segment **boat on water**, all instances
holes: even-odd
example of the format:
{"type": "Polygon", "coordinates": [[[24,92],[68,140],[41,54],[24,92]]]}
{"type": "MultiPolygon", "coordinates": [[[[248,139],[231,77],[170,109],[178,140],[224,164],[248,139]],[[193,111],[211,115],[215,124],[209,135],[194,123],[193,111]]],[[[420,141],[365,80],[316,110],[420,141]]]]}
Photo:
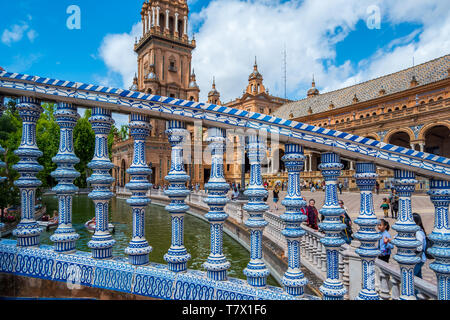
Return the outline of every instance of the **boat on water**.
{"type": "Polygon", "coordinates": [[[47,229],[45,230],[47,231],[51,229],[54,229],[58,227],[58,222],[50,221],[37,221],[40,227],[47,229]]]}
{"type": "MultiPolygon", "coordinates": [[[[96,224],[94,220],[95,219],[88,220],[85,224],[86,229],[90,232],[93,233],[95,232],[96,224]]],[[[108,227],[110,233],[114,233],[115,231],[115,227],[111,222],[110,224],[109,222],[108,227]]]]}

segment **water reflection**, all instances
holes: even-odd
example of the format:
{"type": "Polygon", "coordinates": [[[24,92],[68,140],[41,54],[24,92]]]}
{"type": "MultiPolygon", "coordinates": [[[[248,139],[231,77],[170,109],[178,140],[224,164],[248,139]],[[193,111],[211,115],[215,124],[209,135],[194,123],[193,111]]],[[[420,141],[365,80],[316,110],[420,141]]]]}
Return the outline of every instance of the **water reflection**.
{"type": "MultiPolygon", "coordinates": [[[[146,238],[153,249],[150,255],[150,261],[166,264],[163,257],[170,247],[171,238],[170,215],[160,206],[152,205],[147,208],[146,223],[146,238]]],[[[210,251],[210,232],[208,223],[190,215],[185,215],[185,245],[192,258],[188,263],[188,268],[205,271],[201,266],[206,260],[210,251]]],[[[113,198],[110,204],[110,220],[115,226],[114,238],[117,242],[113,248],[113,256],[125,256],[124,249],[127,247],[132,235],[132,219],[131,208],[127,205],[125,200],[113,198]]],[[[87,245],[92,236],[83,225],[94,216],[94,209],[93,202],[85,195],[74,196],[73,203],[73,227],[80,236],[76,249],[83,251],[90,251],[87,245]]],[[[249,260],[249,252],[229,236],[224,234],[223,244],[224,248],[224,253],[231,265],[228,273],[230,277],[245,279],[243,271],[249,260]]],[[[57,196],[44,196],[43,201],[47,207],[47,213],[58,209],[57,196]]],[[[54,230],[48,232],[44,230],[41,235],[41,244],[53,244],[49,239],[54,230]]],[[[271,275],[268,279],[268,285],[279,286],[271,275]]]]}

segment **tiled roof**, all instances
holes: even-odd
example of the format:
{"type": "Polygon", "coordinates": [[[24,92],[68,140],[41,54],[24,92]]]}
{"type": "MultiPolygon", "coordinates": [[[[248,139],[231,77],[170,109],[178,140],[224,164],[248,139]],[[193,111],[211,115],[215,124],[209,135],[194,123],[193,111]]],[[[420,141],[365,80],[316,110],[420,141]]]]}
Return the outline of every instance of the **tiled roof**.
{"type": "Polygon", "coordinates": [[[419,86],[439,81],[448,77],[448,70],[450,67],[450,55],[446,55],[426,63],[375,79],[349,87],[326,93],[283,105],[274,112],[273,116],[289,119],[291,114],[296,118],[309,115],[308,111],[310,107],[313,114],[324,112],[329,110],[330,103],[332,102],[335,108],[341,108],[353,104],[355,93],[359,102],[369,101],[378,97],[381,89],[384,89],[386,95],[400,92],[410,88],[410,84],[414,74],[418,82],[419,86]]]}

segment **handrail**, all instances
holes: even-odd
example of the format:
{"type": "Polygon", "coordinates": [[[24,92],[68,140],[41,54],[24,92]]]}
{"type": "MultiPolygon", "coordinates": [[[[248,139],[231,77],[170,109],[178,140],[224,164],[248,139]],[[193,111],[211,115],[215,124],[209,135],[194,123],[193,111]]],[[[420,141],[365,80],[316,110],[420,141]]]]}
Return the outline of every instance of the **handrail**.
{"type": "Polygon", "coordinates": [[[450,180],[450,159],[400,147],[342,132],[323,128],[252,112],[214,105],[158,96],[126,90],[20,74],[3,71],[0,75],[0,95],[13,96],[28,96],[48,101],[67,102],[84,107],[100,107],[121,113],[140,113],[149,115],[155,118],[166,119],[170,118],[190,122],[198,120],[203,121],[206,126],[213,126],[227,129],[232,128],[251,129],[268,132],[279,135],[279,142],[299,143],[308,149],[339,153],[344,157],[364,161],[374,162],[378,165],[392,169],[403,169],[424,176],[437,179],[450,180]]]}

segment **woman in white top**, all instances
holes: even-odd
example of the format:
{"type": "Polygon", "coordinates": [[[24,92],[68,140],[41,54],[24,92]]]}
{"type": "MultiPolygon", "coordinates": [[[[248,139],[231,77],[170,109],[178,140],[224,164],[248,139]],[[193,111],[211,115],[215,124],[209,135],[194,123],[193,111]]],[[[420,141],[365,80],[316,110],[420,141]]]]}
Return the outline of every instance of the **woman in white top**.
{"type": "Polygon", "coordinates": [[[426,233],[423,226],[422,220],[419,214],[415,213],[413,213],[413,217],[414,221],[420,228],[416,233],[416,239],[420,241],[421,244],[417,247],[416,251],[421,259],[420,262],[415,265],[414,271],[414,275],[420,278],[422,278],[422,268],[424,264],[426,261],[426,257],[425,253],[427,249],[426,246],[426,233]]]}

